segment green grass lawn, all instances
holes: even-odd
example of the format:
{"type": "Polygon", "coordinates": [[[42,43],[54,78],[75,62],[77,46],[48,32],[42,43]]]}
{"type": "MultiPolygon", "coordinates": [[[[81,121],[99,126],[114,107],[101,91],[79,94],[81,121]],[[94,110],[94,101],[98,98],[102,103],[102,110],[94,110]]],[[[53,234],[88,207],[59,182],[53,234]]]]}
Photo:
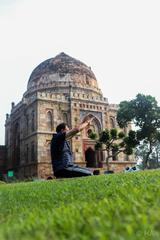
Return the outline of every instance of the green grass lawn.
{"type": "Polygon", "coordinates": [[[64,239],[77,240],[81,239],[122,240],[134,239],[138,240],[149,239],[160,239],[160,170],[144,171],[132,173],[126,173],[105,175],[88,177],[73,179],[47,181],[10,184],[0,184],[0,240],[7,239],[16,240],[27,239],[25,240],[34,239],[40,240],[43,239],[64,239]]]}

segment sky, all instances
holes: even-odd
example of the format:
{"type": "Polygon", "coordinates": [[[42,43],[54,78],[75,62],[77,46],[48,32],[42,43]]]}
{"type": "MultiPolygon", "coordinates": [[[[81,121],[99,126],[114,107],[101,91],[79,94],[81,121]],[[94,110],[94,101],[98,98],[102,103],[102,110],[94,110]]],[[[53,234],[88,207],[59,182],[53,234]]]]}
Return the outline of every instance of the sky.
{"type": "Polygon", "coordinates": [[[0,83],[1,87],[0,102],[0,144],[4,145],[4,128],[6,113],[10,113],[11,107],[11,102],[18,103],[22,98],[23,94],[26,90],[29,77],[34,68],[40,63],[47,59],[55,56],[61,52],[63,52],[81,61],[90,66],[96,77],[104,96],[108,98],[109,103],[119,103],[124,100],[132,100],[138,93],[149,94],[155,97],[160,104],[160,92],[159,88],[160,78],[160,0],[71,0],[0,0],[0,83]]]}

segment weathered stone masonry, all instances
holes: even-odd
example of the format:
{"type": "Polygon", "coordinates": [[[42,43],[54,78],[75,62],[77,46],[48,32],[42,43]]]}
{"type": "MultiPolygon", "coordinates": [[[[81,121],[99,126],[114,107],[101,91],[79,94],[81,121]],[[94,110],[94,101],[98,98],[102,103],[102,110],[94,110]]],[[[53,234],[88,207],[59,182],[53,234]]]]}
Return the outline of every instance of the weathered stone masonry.
{"type": "MultiPolygon", "coordinates": [[[[104,128],[118,127],[116,121],[117,105],[113,104],[109,104],[107,99],[103,97],[103,95],[99,87],[95,76],[91,69],[83,63],[63,53],[62,53],[53,58],[49,59],[43,62],[34,69],[28,82],[27,90],[24,94],[22,100],[16,106],[12,103],[11,113],[7,115],[6,120],[5,143],[7,151],[7,169],[13,169],[19,178],[30,177],[40,177],[45,178],[53,176],[50,155],[50,142],[52,135],[55,130],[57,125],[63,121],[67,122],[70,127],[73,127],[89,115],[95,116],[91,129],[98,133],[104,128]]],[[[89,139],[87,131],[84,131],[73,138],[71,142],[71,146],[73,153],[75,162],[83,166],[94,167],[100,167],[105,166],[105,153],[95,153],[94,148],[95,141],[89,139]]],[[[120,170],[127,164],[132,164],[132,157],[128,158],[124,155],[120,155],[119,161],[111,161],[110,164],[114,170],[120,170]]]]}

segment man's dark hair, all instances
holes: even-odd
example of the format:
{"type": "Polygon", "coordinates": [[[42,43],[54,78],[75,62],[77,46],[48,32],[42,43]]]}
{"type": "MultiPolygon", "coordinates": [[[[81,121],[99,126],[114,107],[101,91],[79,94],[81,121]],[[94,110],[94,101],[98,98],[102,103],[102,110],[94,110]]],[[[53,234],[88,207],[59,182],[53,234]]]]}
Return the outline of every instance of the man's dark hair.
{"type": "Polygon", "coordinates": [[[60,131],[65,129],[67,125],[66,123],[63,123],[59,124],[56,128],[56,132],[59,133],[60,131]]]}

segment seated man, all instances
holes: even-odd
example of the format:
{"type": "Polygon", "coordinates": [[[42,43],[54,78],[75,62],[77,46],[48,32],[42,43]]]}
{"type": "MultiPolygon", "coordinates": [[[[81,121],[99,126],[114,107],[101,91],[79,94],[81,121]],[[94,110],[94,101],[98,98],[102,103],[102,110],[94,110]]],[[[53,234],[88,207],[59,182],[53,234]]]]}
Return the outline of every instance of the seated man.
{"type": "Polygon", "coordinates": [[[62,123],[57,126],[56,131],[58,133],[54,134],[53,133],[53,137],[51,141],[51,153],[52,163],[54,174],[57,178],[69,178],[74,177],[89,176],[94,174],[89,170],[90,169],[80,167],[74,164],[73,165],[72,153],[69,144],[67,140],[71,138],[79,132],[81,131],[88,126],[89,126],[92,119],[89,120],[82,123],[78,126],[70,130],[69,129],[66,123],[62,123]]]}

